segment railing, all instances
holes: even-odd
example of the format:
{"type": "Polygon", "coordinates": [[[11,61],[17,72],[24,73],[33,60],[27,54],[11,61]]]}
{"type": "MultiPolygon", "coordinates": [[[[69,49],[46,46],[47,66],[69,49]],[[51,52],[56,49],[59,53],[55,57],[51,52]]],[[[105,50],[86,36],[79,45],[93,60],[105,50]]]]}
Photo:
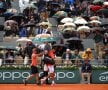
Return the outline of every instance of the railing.
{"type": "MultiPolygon", "coordinates": [[[[30,65],[31,61],[32,60],[26,58],[24,59],[16,59],[18,60],[14,59],[13,61],[9,62],[8,63],[6,59],[0,59],[0,66],[2,66],[5,65],[3,66],[8,65],[10,66],[13,65],[21,66],[19,65],[25,66],[30,65]]],[[[66,66],[71,65],[73,65],[78,66],[78,67],[82,65],[83,62],[84,64],[84,60],[82,59],[72,59],[68,61],[69,60],[63,60],[59,57],[60,58],[56,58],[55,61],[56,66],[61,66],[68,65],[66,66]]],[[[108,59],[93,59],[88,62],[92,65],[98,65],[96,66],[100,65],[103,65],[108,66],[108,59]]],[[[38,63],[37,61],[38,65],[41,65],[41,60],[42,62],[41,58],[38,58],[38,63]]]]}

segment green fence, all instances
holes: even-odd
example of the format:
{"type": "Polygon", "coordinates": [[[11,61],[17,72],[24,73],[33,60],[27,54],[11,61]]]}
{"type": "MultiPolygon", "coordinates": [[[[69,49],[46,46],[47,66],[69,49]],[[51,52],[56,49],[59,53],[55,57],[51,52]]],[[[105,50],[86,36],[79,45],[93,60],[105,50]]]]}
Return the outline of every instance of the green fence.
{"type": "MultiPolygon", "coordinates": [[[[23,83],[22,80],[28,76],[30,75],[30,71],[29,73],[30,70],[0,70],[0,83],[23,83]]],[[[56,73],[55,78],[55,82],[58,83],[80,83],[80,77],[79,70],[55,70],[56,73]]],[[[35,83],[35,79],[33,79],[28,83],[35,83]]],[[[41,71],[40,74],[42,73],[41,71]]]]}
{"type": "Polygon", "coordinates": [[[92,83],[107,83],[108,85],[108,70],[93,70],[92,73],[92,83]]]}
{"type": "MultiPolygon", "coordinates": [[[[0,73],[0,83],[8,83],[6,84],[11,83],[24,83],[22,82],[24,78],[27,78],[30,74],[30,70],[19,70],[17,69],[13,70],[15,69],[9,70],[2,70],[1,68],[0,73]]],[[[76,83],[80,83],[81,79],[81,77],[80,73],[78,69],[74,70],[76,69],[72,70],[66,70],[58,69],[56,70],[55,71],[55,81],[56,83],[67,84],[76,83]]],[[[108,70],[93,70],[92,72],[91,83],[104,83],[108,84],[108,70]]],[[[28,82],[30,83],[35,83],[35,78],[33,78],[33,79],[28,82]]],[[[42,71],[40,71],[40,76],[42,73],[42,71]]]]}

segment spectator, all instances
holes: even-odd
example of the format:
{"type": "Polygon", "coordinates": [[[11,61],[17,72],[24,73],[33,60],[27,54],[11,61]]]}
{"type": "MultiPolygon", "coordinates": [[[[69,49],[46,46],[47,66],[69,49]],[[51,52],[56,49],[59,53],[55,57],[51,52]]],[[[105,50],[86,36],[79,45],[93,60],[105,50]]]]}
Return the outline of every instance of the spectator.
{"type": "Polygon", "coordinates": [[[84,83],[85,75],[87,78],[87,83],[90,84],[90,80],[92,68],[91,64],[90,64],[88,59],[86,57],[84,60],[84,63],[82,64],[81,71],[82,83],[84,83]]]}
{"type": "Polygon", "coordinates": [[[50,51],[52,47],[48,42],[44,42],[45,46],[44,45],[44,50],[46,50],[50,51]]]}
{"type": "Polygon", "coordinates": [[[0,66],[1,66],[3,62],[3,57],[4,59],[2,51],[0,51],[0,66]]]}
{"type": "Polygon", "coordinates": [[[48,30],[48,25],[43,25],[43,33],[46,34],[48,30]]]}
{"type": "Polygon", "coordinates": [[[71,49],[66,49],[66,51],[67,52],[63,53],[62,58],[62,62],[68,65],[69,64],[71,63],[72,55],[71,51],[69,50],[71,49]]]}
{"type": "Polygon", "coordinates": [[[32,49],[35,48],[36,48],[34,44],[31,42],[27,42],[27,44],[25,48],[25,49],[24,53],[25,51],[25,56],[28,57],[30,63],[31,61],[32,49]]]}
{"type": "Polygon", "coordinates": [[[43,25],[40,25],[40,26],[36,28],[35,32],[36,36],[38,34],[42,34],[43,32],[43,25]]]}
{"type": "Polygon", "coordinates": [[[19,37],[27,37],[27,29],[23,26],[21,26],[19,30],[19,37]]]}
{"type": "Polygon", "coordinates": [[[95,49],[97,56],[98,58],[99,56],[99,52],[101,51],[99,51],[102,44],[103,36],[98,29],[97,31],[96,29],[94,38],[95,44],[95,49]]]}
{"type": "Polygon", "coordinates": [[[105,33],[103,39],[104,48],[108,48],[108,33],[105,33]]]}
{"type": "Polygon", "coordinates": [[[11,50],[7,50],[6,54],[5,55],[5,59],[6,59],[5,63],[9,64],[12,63],[10,64],[14,63],[14,54],[11,50]]]}
{"type": "Polygon", "coordinates": [[[104,50],[105,52],[103,56],[104,61],[104,65],[108,66],[108,48],[104,50]]]}
{"type": "Polygon", "coordinates": [[[79,51],[76,49],[75,51],[74,49],[74,54],[72,54],[72,63],[76,64],[74,65],[79,65],[80,64],[82,60],[80,59],[82,59],[80,53],[79,55],[79,51]]]}

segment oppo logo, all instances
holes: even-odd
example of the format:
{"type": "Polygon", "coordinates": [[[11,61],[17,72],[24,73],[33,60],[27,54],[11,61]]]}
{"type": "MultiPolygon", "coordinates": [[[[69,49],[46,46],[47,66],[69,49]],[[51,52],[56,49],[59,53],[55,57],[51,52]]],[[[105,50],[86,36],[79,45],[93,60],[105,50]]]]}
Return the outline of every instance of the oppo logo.
{"type": "Polygon", "coordinates": [[[31,74],[29,72],[25,72],[19,73],[21,72],[0,72],[0,79],[4,80],[9,79],[14,80],[20,78],[26,78],[31,74]]]}
{"type": "MultiPolygon", "coordinates": [[[[0,72],[0,79],[5,80],[10,79],[11,80],[15,80],[21,78],[26,78],[31,74],[28,72],[0,72]]],[[[56,72],[55,76],[56,80],[60,80],[64,78],[71,79],[75,77],[75,73],[73,72],[56,72]]],[[[41,74],[42,74],[42,72],[38,73],[41,74]]]]}
{"type": "Polygon", "coordinates": [[[100,74],[99,75],[99,80],[102,81],[108,81],[108,72],[104,72],[100,74]]]}

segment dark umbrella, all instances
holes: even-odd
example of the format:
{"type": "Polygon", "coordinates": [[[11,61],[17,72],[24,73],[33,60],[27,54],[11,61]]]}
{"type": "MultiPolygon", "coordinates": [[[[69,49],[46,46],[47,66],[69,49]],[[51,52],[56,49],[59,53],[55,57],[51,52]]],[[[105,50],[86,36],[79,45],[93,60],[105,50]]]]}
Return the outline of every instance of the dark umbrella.
{"type": "Polygon", "coordinates": [[[76,42],[82,42],[82,40],[77,37],[74,37],[67,39],[67,42],[71,43],[76,42]]]}
{"type": "Polygon", "coordinates": [[[67,45],[63,44],[54,44],[53,47],[62,47],[67,48],[67,45]]]}
{"type": "Polygon", "coordinates": [[[56,52],[55,51],[56,55],[57,56],[63,56],[61,55],[65,52],[68,47],[67,45],[63,44],[54,44],[53,47],[55,48],[56,52]]]}
{"type": "Polygon", "coordinates": [[[35,27],[37,25],[33,23],[28,23],[30,24],[25,24],[24,27],[35,27]]]}
{"type": "Polygon", "coordinates": [[[67,12],[71,12],[71,9],[69,8],[64,8],[63,11],[67,12]]]}
{"type": "Polygon", "coordinates": [[[108,9],[106,8],[102,9],[101,9],[97,11],[97,14],[102,16],[103,17],[108,17],[108,9]]]}
{"type": "Polygon", "coordinates": [[[13,15],[15,14],[11,12],[5,12],[3,15],[3,16],[8,17],[12,16],[13,15]]]}
{"type": "Polygon", "coordinates": [[[82,40],[76,37],[71,37],[73,38],[69,38],[67,41],[69,44],[70,42],[69,47],[71,50],[78,49],[82,49],[82,43],[81,45],[82,40]]]}
{"type": "Polygon", "coordinates": [[[26,17],[24,15],[20,14],[16,14],[12,15],[9,19],[18,19],[16,20],[22,19],[26,19],[26,17]]]}
{"type": "Polygon", "coordinates": [[[60,7],[59,3],[53,2],[50,4],[54,6],[60,7]]]}

